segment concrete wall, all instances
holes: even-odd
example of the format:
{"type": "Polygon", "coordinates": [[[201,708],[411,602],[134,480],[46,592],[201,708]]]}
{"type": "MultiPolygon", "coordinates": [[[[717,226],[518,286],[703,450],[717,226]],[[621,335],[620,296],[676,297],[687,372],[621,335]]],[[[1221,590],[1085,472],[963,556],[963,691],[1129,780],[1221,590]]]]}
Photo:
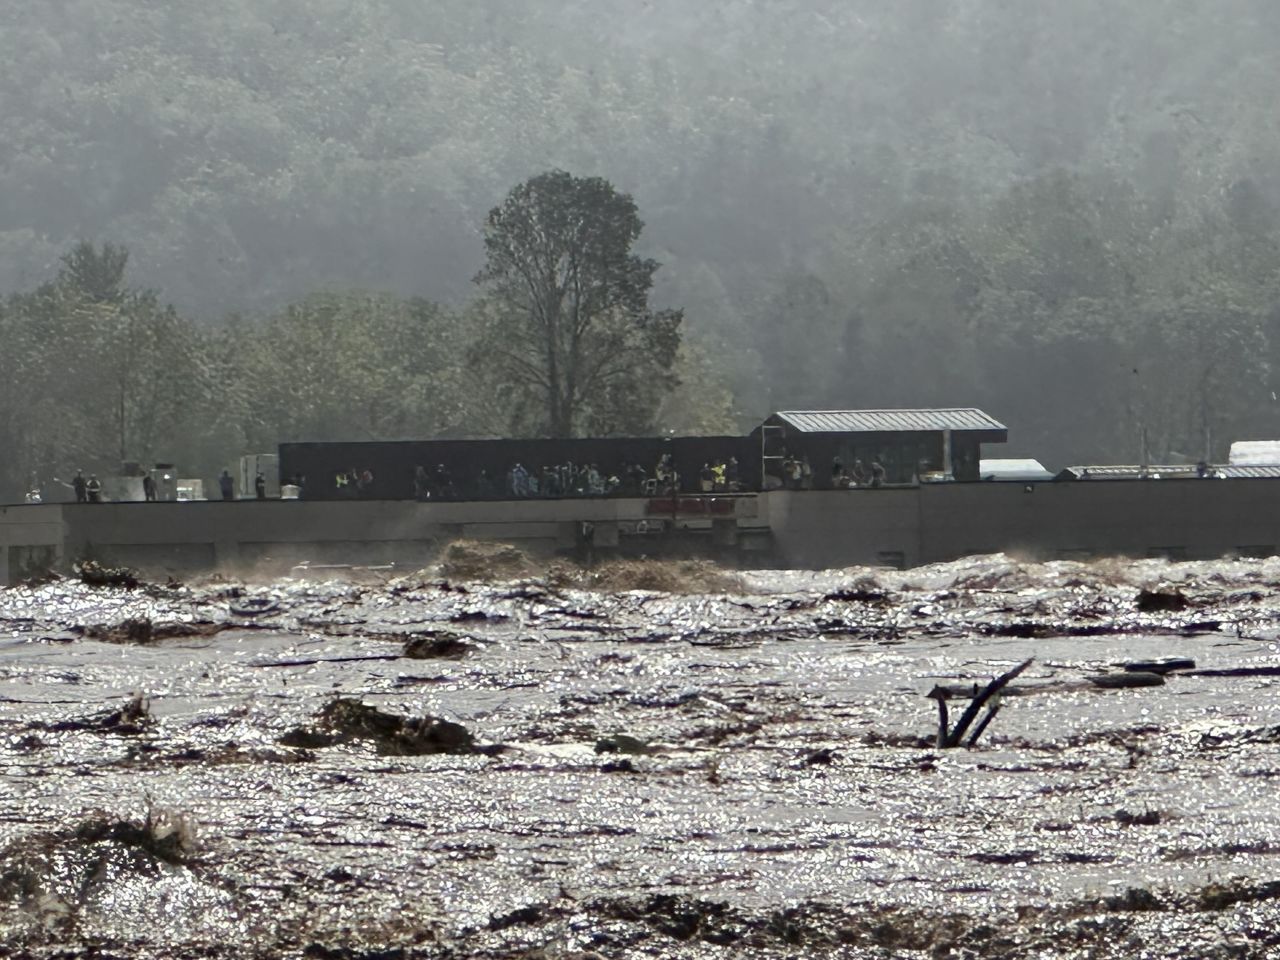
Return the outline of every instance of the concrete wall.
{"type": "Polygon", "coordinates": [[[464,503],[397,501],[243,501],[120,503],[0,507],[0,583],[7,583],[33,572],[87,558],[157,574],[186,573],[217,568],[280,573],[299,563],[424,565],[435,559],[442,545],[457,538],[510,541],[534,553],[574,550],[589,532],[597,548],[617,548],[629,534],[631,545],[641,549],[660,545],[734,550],[738,524],[767,534],[768,522],[752,497],[734,498],[735,513],[727,518],[705,514],[654,515],[648,499],[586,499],[497,501],[464,503]],[[654,536],[652,531],[673,528],[676,536],[654,536]],[[635,537],[637,525],[650,529],[646,538],[635,537]]]}
{"type": "Polygon", "coordinates": [[[826,491],[775,491],[764,495],[778,553],[787,565],[813,568],[836,567],[858,564],[871,565],[912,566],[921,562],[920,519],[920,488],[881,488],[826,491]]]}
{"type": "Polygon", "coordinates": [[[946,559],[979,549],[1022,552],[1046,558],[1086,555],[1168,556],[1177,559],[1209,558],[1229,554],[1272,555],[1280,544],[1280,482],[1266,479],[1189,479],[1150,481],[1087,481],[1068,483],[946,485],[921,490],[922,560],[946,559]]]}
{"type": "Polygon", "coordinates": [[[1070,483],[946,483],[874,490],[780,491],[735,500],[733,515],[656,513],[647,499],[582,499],[458,503],[398,501],[260,501],[0,506],[0,582],[8,583],[43,568],[89,557],[158,574],[222,568],[282,572],[302,562],[422,566],[434,559],[443,544],[460,537],[510,541],[536,553],[574,549],[591,523],[596,547],[654,554],[692,552],[808,568],[868,565],[908,566],[1000,550],[1038,558],[1120,555],[1198,558],[1231,554],[1270,555],[1280,550],[1280,479],[1089,481],[1070,483]]]}
{"type": "Polygon", "coordinates": [[[1043,559],[1114,555],[1207,558],[1231,554],[1272,555],[1280,548],[1280,481],[1263,479],[1146,481],[1085,481],[1074,483],[969,483],[927,484],[919,488],[832,492],[774,492],[767,495],[781,558],[792,566],[819,567],[891,563],[899,553],[905,566],[945,560],[972,554],[1002,551],[1043,559]]]}
{"type": "Polygon", "coordinates": [[[7,584],[63,562],[64,527],[61,506],[54,504],[0,506],[0,584],[7,584]]]}

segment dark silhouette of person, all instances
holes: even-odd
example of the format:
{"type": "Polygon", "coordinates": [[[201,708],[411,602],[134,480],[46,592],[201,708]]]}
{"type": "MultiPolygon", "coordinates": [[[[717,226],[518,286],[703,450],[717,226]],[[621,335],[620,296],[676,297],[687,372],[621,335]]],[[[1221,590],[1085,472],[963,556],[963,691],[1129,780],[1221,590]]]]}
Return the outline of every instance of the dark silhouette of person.
{"type": "Polygon", "coordinates": [[[442,499],[456,499],[456,494],[451,473],[443,463],[438,463],[434,469],[433,480],[436,491],[442,499]]]}
{"type": "Polygon", "coordinates": [[[834,488],[840,488],[845,486],[847,481],[847,477],[845,469],[841,460],[838,456],[833,458],[831,470],[831,483],[834,488]]]}
{"type": "Polygon", "coordinates": [[[224,469],[218,479],[221,496],[224,501],[231,501],[234,497],[234,484],[233,479],[227,470],[224,469]]]}
{"type": "Polygon", "coordinates": [[[256,475],[254,483],[256,498],[261,500],[266,498],[266,483],[265,478],[262,472],[258,471],[256,475]]]}
{"type": "Polygon", "coordinates": [[[882,486],[885,480],[886,472],[882,464],[877,460],[873,460],[871,464],[871,487],[878,488],[882,486]]]}
{"type": "Polygon", "coordinates": [[[74,491],[76,502],[87,502],[87,481],[81,470],[77,470],[76,474],[72,482],[72,487],[74,491]]]}
{"type": "Polygon", "coordinates": [[[156,501],[156,485],[154,479],[149,473],[143,476],[143,488],[145,501],[150,502],[156,501]]]}

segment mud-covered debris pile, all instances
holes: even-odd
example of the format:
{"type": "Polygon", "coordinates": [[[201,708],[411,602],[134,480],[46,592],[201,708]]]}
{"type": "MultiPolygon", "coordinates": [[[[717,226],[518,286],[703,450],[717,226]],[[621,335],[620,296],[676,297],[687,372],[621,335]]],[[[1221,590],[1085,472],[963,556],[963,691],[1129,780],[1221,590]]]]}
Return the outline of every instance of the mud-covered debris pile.
{"type": "Polygon", "coordinates": [[[132,589],[138,587],[141,582],[136,572],[128,568],[122,567],[107,567],[93,560],[87,560],[75,565],[74,571],[82,582],[91,586],[111,586],[132,589]]]}
{"type": "Polygon", "coordinates": [[[378,754],[401,756],[476,752],[477,746],[471,733],[461,724],[435,717],[406,718],[385,712],[352,698],[335,698],[318,712],[316,729],[297,728],[280,737],[280,742],[287,746],[311,749],[317,749],[355,740],[373,741],[378,754]]]}
{"type": "Polygon", "coordinates": [[[41,727],[55,732],[78,731],[91,731],[129,736],[141,734],[152,728],[155,722],[150,701],[140,693],[133,693],[124,705],[86,717],[74,718],[45,723],[36,721],[30,726],[41,727]]]}
{"type": "Polygon", "coordinates": [[[0,903],[26,916],[12,915],[13,921],[33,920],[45,925],[73,922],[79,910],[98,901],[109,901],[125,885],[136,879],[144,888],[167,870],[190,867],[196,861],[197,845],[195,829],[187,817],[169,812],[149,810],[143,822],[97,813],[75,826],[61,830],[19,838],[0,850],[0,903]]]}
{"type": "Polygon", "coordinates": [[[1152,612],[1179,611],[1184,610],[1191,606],[1191,601],[1178,589],[1141,589],[1135,600],[1136,609],[1140,612],[1152,612]]]}
{"type": "Polygon", "coordinates": [[[509,544],[466,540],[459,540],[451,543],[443,550],[439,562],[441,574],[450,580],[475,581],[505,580],[521,577],[530,571],[531,563],[524,552],[509,544]]]}
{"type": "Polygon", "coordinates": [[[207,622],[154,622],[148,617],[125,618],[116,625],[96,624],[72,627],[71,632],[80,634],[89,639],[107,643],[148,645],[170,639],[211,636],[227,628],[226,624],[207,622]]]}
{"type": "Polygon", "coordinates": [[[404,642],[402,656],[411,659],[459,659],[472,652],[473,646],[452,633],[431,633],[412,637],[404,642]]]}

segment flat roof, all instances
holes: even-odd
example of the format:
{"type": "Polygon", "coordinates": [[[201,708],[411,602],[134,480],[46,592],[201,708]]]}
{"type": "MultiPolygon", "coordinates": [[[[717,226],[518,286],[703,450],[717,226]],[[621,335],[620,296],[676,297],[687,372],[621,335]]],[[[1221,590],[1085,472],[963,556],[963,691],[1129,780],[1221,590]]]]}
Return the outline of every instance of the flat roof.
{"type": "Polygon", "coordinates": [[[918,408],[910,409],[833,410],[823,411],[781,411],[772,415],[799,432],[812,433],[882,433],[958,431],[1007,431],[1005,426],[977,408],[918,408]]]}

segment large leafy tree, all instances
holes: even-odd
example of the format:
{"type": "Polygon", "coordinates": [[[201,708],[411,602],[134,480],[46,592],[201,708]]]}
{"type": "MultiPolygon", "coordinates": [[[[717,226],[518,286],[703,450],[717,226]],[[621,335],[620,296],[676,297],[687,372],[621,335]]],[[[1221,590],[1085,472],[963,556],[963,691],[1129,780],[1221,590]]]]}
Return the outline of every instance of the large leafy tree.
{"type": "Polygon", "coordinates": [[[0,444],[10,453],[0,468],[0,484],[11,496],[28,483],[48,479],[79,467],[114,471],[122,461],[197,460],[204,408],[213,387],[206,373],[204,336],[170,306],[163,305],[154,291],[131,288],[124,281],[128,252],[122,247],[81,242],[63,258],[58,278],[29,293],[12,296],[0,314],[0,337],[7,346],[0,356],[0,444]]]}
{"type": "Polygon", "coordinates": [[[265,319],[256,330],[237,329],[231,334],[237,350],[228,357],[232,368],[229,406],[241,420],[243,439],[256,449],[269,450],[280,440],[378,440],[430,436],[458,430],[467,415],[460,404],[463,349],[453,314],[431,303],[387,294],[354,292],[316,293],[265,319]]]}
{"type": "Polygon", "coordinates": [[[634,201],[601,178],[580,178],[562,171],[550,171],[518,185],[488,216],[484,235],[487,263],[476,279],[487,290],[490,307],[487,328],[476,349],[476,358],[509,387],[517,427],[552,436],[569,437],[586,428],[595,433],[625,433],[649,429],[663,394],[676,383],[670,372],[679,346],[682,312],[674,310],[654,311],[648,301],[658,263],[632,252],[643,227],[634,201]]]}

